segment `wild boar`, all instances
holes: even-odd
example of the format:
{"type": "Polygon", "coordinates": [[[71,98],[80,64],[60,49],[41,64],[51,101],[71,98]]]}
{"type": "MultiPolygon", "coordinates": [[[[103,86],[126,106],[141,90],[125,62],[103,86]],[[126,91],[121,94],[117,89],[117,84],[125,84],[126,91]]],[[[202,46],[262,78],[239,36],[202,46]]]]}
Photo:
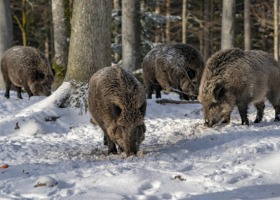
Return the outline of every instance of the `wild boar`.
{"type": "Polygon", "coordinates": [[[8,98],[10,97],[10,90],[13,85],[17,92],[17,97],[22,99],[21,91],[22,87],[24,88],[30,97],[34,95],[37,96],[47,96],[51,94],[51,85],[53,81],[54,77],[54,73],[49,63],[44,54],[35,48],[28,46],[14,46],[6,51],[3,56],[1,60],[1,69],[6,87],[5,97],[8,98]]]}
{"type": "Polygon", "coordinates": [[[134,76],[120,67],[116,66],[112,67],[106,67],[94,73],[89,82],[88,102],[89,110],[93,118],[91,121],[100,126],[104,133],[104,144],[108,146],[108,153],[116,154],[118,152],[117,147],[118,145],[120,152],[124,151],[127,156],[137,154],[141,143],[144,140],[145,136],[146,127],[144,123],[144,118],[146,110],[146,100],[144,87],[134,76]]]}
{"type": "Polygon", "coordinates": [[[199,93],[198,100],[202,103],[204,115],[205,125],[209,127],[222,123],[222,122],[227,123],[230,121],[230,115],[235,106],[238,108],[241,118],[242,125],[249,125],[249,121],[247,115],[247,110],[250,103],[254,104],[257,110],[256,120],[253,122],[260,123],[263,117],[265,104],[264,103],[267,98],[273,106],[275,110],[275,121],[280,121],[280,68],[278,62],[273,57],[273,56],[263,51],[252,50],[246,51],[236,48],[231,49],[218,51],[208,59],[202,78],[199,93]]]}
{"type": "Polygon", "coordinates": [[[186,44],[160,44],[151,50],[144,58],[142,63],[143,75],[143,80],[146,88],[147,98],[151,99],[153,93],[155,89],[156,93],[156,98],[161,98],[161,90],[163,89],[168,92],[173,91],[177,91],[180,95],[180,99],[194,99],[198,94],[198,90],[202,74],[205,64],[203,59],[201,55],[198,50],[191,46],[186,44]]]}

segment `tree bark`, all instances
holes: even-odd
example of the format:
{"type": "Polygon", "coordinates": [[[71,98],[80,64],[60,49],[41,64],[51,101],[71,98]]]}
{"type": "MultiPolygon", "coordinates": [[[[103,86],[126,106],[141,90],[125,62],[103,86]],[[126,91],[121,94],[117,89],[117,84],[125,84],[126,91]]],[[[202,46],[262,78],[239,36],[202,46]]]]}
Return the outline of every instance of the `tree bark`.
{"type": "Polygon", "coordinates": [[[120,7],[120,0],[113,0],[113,5],[114,9],[119,9],[120,7]]]}
{"type": "Polygon", "coordinates": [[[235,22],[236,4],[235,0],[223,0],[222,22],[222,26],[221,43],[221,49],[226,49],[234,47],[234,36],[235,22]]]}
{"type": "Polygon", "coordinates": [[[65,7],[65,0],[52,0],[52,9],[53,31],[54,53],[53,63],[53,67],[56,72],[55,84],[55,88],[57,88],[62,82],[64,78],[66,72],[67,64],[67,57],[68,53],[67,36],[66,26],[65,7]]]}
{"type": "Polygon", "coordinates": [[[187,31],[186,29],[187,23],[187,15],[186,17],[187,9],[187,0],[183,0],[182,5],[183,3],[182,10],[182,43],[186,43],[187,39],[187,34],[186,36],[187,32],[186,34],[187,31]]]}
{"type": "Polygon", "coordinates": [[[72,23],[71,32],[69,52],[67,71],[65,81],[75,80],[87,83],[91,77],[93,73],[102,68],[111,65],[111,20],[112,0],[100,0],[88,1],[74,0],[73,5],[72,23]]]}
{"type": "Polygon", "coordinates": [[[208,24],[210,23],[209,20],[210,22],[209,6],[210,8],[209,0],[204,0],[204,28],[203,26],[204,32],[203,30],[204,36],[204,50],[203,55],[205,60],[207,60],[209,56],[210,44],[210,33],[209,28],[210,28],[208,24]]]}
{"type": "Polygon", "coordinates": [[[279,39],[278,35],[279,27],[279,18],[278,13],[279,9],[278,0],[274,0],[274,58],[277,60],[279,60],[279,39]]]}
{"type": "Polygon", "coordinates": [[[166,41],[164,42],[169,43],[170,43],[171,39],[170,34],[170,0],[166,0],[166,31],[165,29],[166,35],[166,41]]]}
{"type": "Polygon", "coordinates": [[[251,26],[250,9],[250,0],[244,0],[244,49],[246,50],[250,50],[251,48],[251,26]]]}
{"type": "MultiPolygon", "coordinates": [[[[12,46],[13,32],[12,20],[11,16],[10,5],[9,0],[1,0],[0,3],[0,59],[1,59],[5,51],[12,46]]],[[[0,71],[0,88],[3,89],[5,88],[1,70],[0,71]]]]}
{"type": "Polygon", "coordinates": [[[141,28],[140,19],[140,0],[122,0],[122,54],[123,68],[131,72],[135,71],[135,70],[140,68],[141,53],[140,40],[140,32],[141,28]]]}
{"type": "MultiPolygon", "coordinates": [[[[160,28],[161,29],[159,24],[156,22],[155,23],[155,27],[156,25],[155,30],[156,28],[155,37],[155,43],[157,43],[161,42],[161,32],[160,28]]],[[[160,5],[161,5],[159,1],[160,0],[156,0],[155,13],[155,15],[156,13],[159,17],[161,9],[160,5]]]]}
{"type": "MultiPolygon", "coordinates": [[[[113,8],[117,14],[116,19],[114,24],[113,22],[112,33],[114,37],[114,42],[117,47],[121,46],[121,22],[119,20],[121,17],[121,4],[120,0],[113,0],[113,8]]],[[[119,51],[115,51],[114,56],[114,62],[117,63],[121,60],[121,52],[119,51]]]]}

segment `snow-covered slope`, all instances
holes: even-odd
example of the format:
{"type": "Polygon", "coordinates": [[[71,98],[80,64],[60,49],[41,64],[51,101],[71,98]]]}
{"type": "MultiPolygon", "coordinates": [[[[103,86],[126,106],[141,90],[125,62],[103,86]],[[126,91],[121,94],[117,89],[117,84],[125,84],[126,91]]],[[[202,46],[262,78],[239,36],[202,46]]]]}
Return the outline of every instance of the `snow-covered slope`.
{"type": "MultiPolygon", "coordinates": [[[[16,94],[12,93],[9,100],[3,98],[3,91],[0,91],[0,166],[7,163],[9,168],[0,168],[0,199],[142,199],[153,200],[160,199],[225,200],[242,199],[246,200],[267,199],[280,199],[280,123],[273,122],[274,111],[270,105],[266,106],[264,119],[263,123],[246,126],[241,126],[238,111],[233,111],[231,124],[212,128],[204,128],[203,123],[203,115],[200,104],[157,104],[154,99],[148,100],[147,113],[145,120],[147,128],[146,137],[141,147],[141,156],[127,158],[123,155],[106,155],[107,148],[103,144],[103,135],[100,128],[92,125],[89,121],[90,117],[89,113],[79,116],[79,111],[68,108],[63,109],[57,108],[51,99],[43,97],[32,97],[29,101],[26,95],[23,100],[16,99],[16,94]]],[[[255,109],[251,107],[249,117],[252,122],[255,116],[255,109]]],[[[179,98],[176,94],[170,94],[163,97],[175,99],[179,98]]]]}

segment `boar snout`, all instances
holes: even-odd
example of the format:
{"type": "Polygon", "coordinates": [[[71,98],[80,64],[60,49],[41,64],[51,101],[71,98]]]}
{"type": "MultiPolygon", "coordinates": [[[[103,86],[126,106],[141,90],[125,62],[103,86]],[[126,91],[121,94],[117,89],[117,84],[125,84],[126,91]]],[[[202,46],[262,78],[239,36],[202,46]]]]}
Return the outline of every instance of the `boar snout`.
{"type": "Polygon", "coordinates": [[[211,120],[205,119],[204,126],[208,127],[212,127],[217,124],[218,124],[218,122],[214,120],[211,120]]]}
{"type": "Polygon", "coordinates": [[[216,125],[223,124],[228,124],[230,121],[230,115],[224,115],[226,116],[222,116],[221,119],[213,118],[215,119],[207,119],[206,117],[204,124],[204,126],[208,127],[212,127],[216,125]]]}
{"type": "Polygon", "coordinates": [[[51,81],[50,83],[46,82],[41,82],[37,81],[30,84],[30,89],[33,95],[38,96],[50,96],[51,94],[51,81]]]}
{"type": "Polygon", "coordinates": [[[137,155],[137,153],[141,144],[145,137],[146,126],[143,124],[134,128],[130,131],[126,133],[125,142],[125,146],[124,150],[126,154],[127,158],[128,157],[132,155],[137,155]]]}

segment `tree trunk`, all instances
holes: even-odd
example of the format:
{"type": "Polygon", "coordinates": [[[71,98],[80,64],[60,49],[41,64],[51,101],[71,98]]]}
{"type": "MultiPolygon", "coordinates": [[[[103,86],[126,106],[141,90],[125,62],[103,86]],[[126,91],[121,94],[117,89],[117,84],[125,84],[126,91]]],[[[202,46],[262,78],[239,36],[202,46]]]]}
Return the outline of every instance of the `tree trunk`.
{"type": "Polygon", "coordinates": [[[73,5],[72,23],[71,32],[69,51],[68,64],[67,71],[65,79],[67,81],[74,80],[83,82],[87,83],[93,74],[98,70],[104,67],[111,65],[111,20],[112,0],[100,0],[88,1],[74,0],[73,5]]]}
{"type": "Polygon", "coordinates": [[[182,43],[186,43],[187,37],[186,32],[187,32],[186,28],[187,24],[187,15],[186,17],[187,9],[187,0],[183,0],[182,5],[183,3],[182,14],[182,43]]]}
{"type": "Polygon", "coordinates": [[[203,30],[204,36],[204,50],[203,55],[205,60],[207,60],[209,56],[210,44],[210,32],[209,30],[210,26],[208,25],[210,20],[209,7],[210,7],[209,0],[204,0],[204,28],[203,26],[204,32],[203,30]]]}
{"type": "MultiPolygon", "coordinates": [[[[214,28],[213,26],[215,25],[213,25],[209,27],[210,37],[209,39],[210,43],[210,55],[212,55],[214,51],[214,40],[213,42],[214,35],[214,28]]],[[[210,19],[211,23],[213,23],[214,15],[214,6],[213,4],[214,0],[210,0],[210,19]]]]}
{"type": "MultiPolygon", "coordinates": [[[[156,28],[155,35],[155,43],[157,43],[161,42],[161,29],[160,25],[156,22],[155,23],[155,27],[156,25],[155,30],[156,28]]],[[[161,5],[159,1],[159,0],[156,1],[155,14],[157,14],[158,17],[160,14],[161,9],[160,5],[161,5]]]]}
{"type": "Polygon", "coordinates": [[[54,95],[59,92],[62,88],[66,88],[67,94],[63,94],[61,98],[57,100],[59,107],[64,107],[68,106],[78,108],[80,108],[80,114],[87,111],[87,101],[88,83],[92,75],[98,70],[104,67],[111,65],[111,24],[112,0],[102,0],[86,1],[74,0],[73,7],[71,32],[69,52],[67,71],[64,83],[55,91],[54,95]]]}
{"type": "Polygon", "coordinates": [[[277,61],[279,58],[279,51],[278,53],[279,47],[279,39],[278,34],[279,24],[278,26],[279,22],[279,18],[278,13],[279,9],[278,0],[274,0],[274,57],[277,61]]]}
{"type": "Polygon", "coordinates": [[[226,49],[234,47],[234,36],[235,22],[236,4],[235,0],[223,0],[222,22],[222,26],[221,43],[221,49],[226,49]]]}
{"type": "MultiPolygon", "coordinates": [[[[12,46],[13,32],[12,17],[11,19],[10,5],[9,0],[1,0],[0,3],[0,59],[1,59],[5,51],[12,46]]],[[[3,89],[5,88],[1,70],[0,71],[0,88],[3,89]]]]}
{"type": "Polygon", "coordinates": [[[119,51],[118,50],[121,45],[121,22],[119,20],[121,17],[121,5],[120,0],[113,0],[113,8],[117,14],[116,18],[117,18],[113,24],[112,31],[112,33],[114,37],[114,42],[117,49],[114,53],[114,62],[117,63],[121,60],[121,52],[119,51]]]}
{"type": "Polygon", "coordinates": [[[120,9],[120,0],[113,0],[113,8],[116,9],[120,9]]]}
{"type": "Polygon", "coordinates": [[[245,50],[250,50],[251,48],[251,26],[250,9],[250,0],[244,0],[244,44],[245,50]]]}
{"type": "Polygon", "coordinates": [[[135,71],[135,70],[140,68],[141,63],[141,57],[140,36],[141,25],[140,22],[140,0],[122,0],[122,52],[123,68],[131,72],[135,71]]]}
{"type": "Polygon", "coordinates": [[[56,73],[55,81],[54,82],[54,88],[56,89],[62,82],[65,76],[67,64],[67,56],[68,52],[67,37],[66,24],[65,9],[65,5],[64,0],[52,0],[52,10],[53,30],[54,50],[53,67],[56,73]]]}
{"type": "Polygon", "coordinates": [[[166,0],[166,31],[165,29],[166,35],[166,41],[164,42],[169,43],[170,43],[171,39],[170,34],[170,0],[166,0]]]}

